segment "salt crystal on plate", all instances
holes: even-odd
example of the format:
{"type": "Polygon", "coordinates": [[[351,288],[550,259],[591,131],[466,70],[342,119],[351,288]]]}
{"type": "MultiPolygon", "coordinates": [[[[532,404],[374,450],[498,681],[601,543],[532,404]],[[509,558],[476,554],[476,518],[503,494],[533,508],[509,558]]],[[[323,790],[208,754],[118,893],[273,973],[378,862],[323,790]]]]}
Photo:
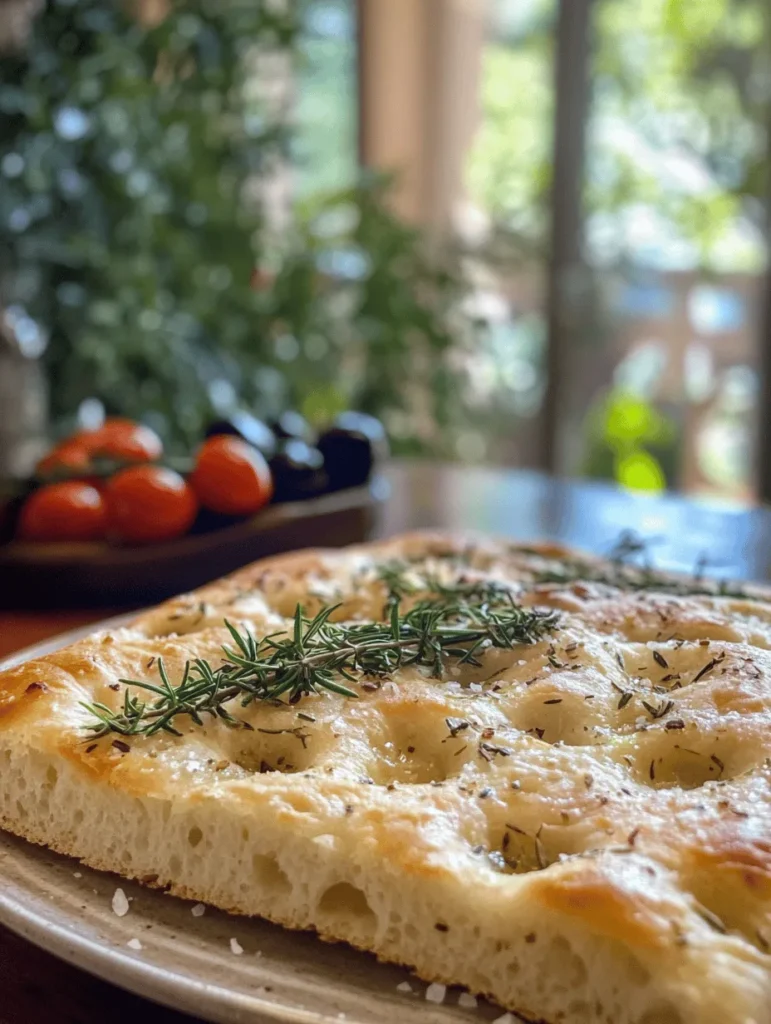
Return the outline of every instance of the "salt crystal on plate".
{"type": "Polygon", "coordinates": [[[403,981],[396,986],[397,990],[401,992],[412,992],[412,988],[409,982],[403,981]]]}
{"type": "Polygon", "coordinates": [[[467,992],[461,992],[458,999],[458,1004],[460,1007],[472,1009],[477,1007],[478,1003],[476,996],[467,992]]]}
{"type": "Polygon", "coordinates": [[[132,938],[127,942],[127,946],[135,950],[140,950],[143,948],[140,940],[136,938],[132,938]]]}
{"type": "Polygon", "coordinates": [[[444,1002],[447,988],[445,984],[433,983],[428,986],[425,995],[426,1000],[433,1003],[440,1004],[444,1002]]]}
{"type": "Polygon", "coordinates": [[[74,872],[73,875],[73,877],[78,879],[82,878],[82,873],[80,872],[74,872]]]}
{"type": "Polygon", "coordinates": [[[206,909],[205,904],[199,903],[191,908],[191,914],[195,917],[200,917],[204,915],[206,909]]]}
{"type": "Polygon", "coordinates": [[[243,954],[244,950],[236,938],[230,938],[230,944],[231,952],[235,955],[239,955],[243,954]]]}
{"type": "Polygon", "coordinates": [[[119,887],[115,892],[112,899],[112,909],[116,916],[121,917],[125,916],[129,911],[129,903],[124,891],[119,887]]]}

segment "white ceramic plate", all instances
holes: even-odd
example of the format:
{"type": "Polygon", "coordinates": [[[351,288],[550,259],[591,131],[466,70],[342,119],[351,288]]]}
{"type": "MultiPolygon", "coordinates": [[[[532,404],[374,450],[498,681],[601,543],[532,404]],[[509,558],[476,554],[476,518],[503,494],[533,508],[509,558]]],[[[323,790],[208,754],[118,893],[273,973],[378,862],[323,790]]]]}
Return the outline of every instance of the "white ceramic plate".
{"type": "MultiPolygon", "coordinates": [[[[445,1024],[462,1021],[488,1021],[502,1012],[482,1003],[476,1011],[457,1007],[459,990],[448,990],[444,1004],[436,1005],[425,1000],[426,985],[399,968],[380,964],[372,957],[340,944],[328,945],[311,934],[292,932],[256,919],[239,918],[208,908],[200,918],[191,914],[193,904],[82,866],[77,862],[0,832],[0,923],[36,945],[101,978],[176,1009],[225,1024],[281,1022],[313,1024],[445,1024]],[[130,913],[120,918],[112,911],[112,899],[119,886],[130,900],[130,913]],[[399,991],[396,986],[408,980],[412,992],[399,991]]],[[[59,648],[97,627],[77,630],[23,651],[2,663],[0,669],[59,648]]],[[[114,626],[127,620],[125,616],[109,621],[114,626]]]]}

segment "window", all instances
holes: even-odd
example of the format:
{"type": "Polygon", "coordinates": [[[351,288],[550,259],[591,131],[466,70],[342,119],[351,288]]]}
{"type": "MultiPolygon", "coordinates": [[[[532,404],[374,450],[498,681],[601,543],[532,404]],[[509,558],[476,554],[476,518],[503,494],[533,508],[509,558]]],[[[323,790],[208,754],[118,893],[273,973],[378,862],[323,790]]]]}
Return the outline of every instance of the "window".
{"type": "Polygon", "coordinates": [[[297,169],[297,186],[300,196],[351,186],[358,173],[356,20],[353,0],[315,0],[307,5],[304,31],[301,36],[296,89],[297,97],[295,115],[298,131],[293,154],[297,169]]]}
{"type": "MultiPolygon", "coordinates": [[[[766,206],[770,170],[768,129],[771,122],[771,10],[765,0],[487,0],[417,4],[409,0],[361,0],[365,16],[393,21],[411,22],[410,41],[424,75],[414,75],[409,112],[388,127],[392,137],[401,131],[400,170],[413,189],[408,215],[459,237],[473,288],[467,307],[488,325],[470,374],[481,404],[498,409],[499,437],[470,437],[460,456],[490,455],[503,461],[610,479],[642,489],[676,488],[736,498],[749,498],[758,490],[752,455],[759,401],[763,296],[768,285],[766,206]],[[418,145],[407,142],[415,110],[423,111],[418,145]],[[557,443],[541,443],[550,432],[557,443]]],[[[377,94],[388,93],[389,63],[373,58],[379,77],[366,73],[377,40],[364,32],[364,132],[377,135],[377,94]]],[[[386,161],[388,145],[370,146],[375,163],[386,161]]],[[[401,106],[406,105],[404,68],[400,70],[401,106]]]]}
{"type": "Polygon", "coordinates": [[[767,4],[753,0],[641,0],[597,0],[593,13],[592,99],[588,118],[584,237],[586,263],[595,281],[596,331],[588,344],[593,372],[574,378],[579,408],[587,407],[586,422],[595,421],[599,410],[623,399],[644,403],[663,423],[656,443],[640,434],[632,443],[608,433],[590,436],[585,430],[573,469],[591,470],[600,448],[612,456],[615,476],[623,482],[659,484],[744,498],[753,495],[752,450],[758,388],[761,295],[769,257],[764,238],[764,192],[768,170],[769,32],[767,4]],[[660,356],[655,373],[632,374],[636,351],[653,333],[658,338],[660,356]]]}

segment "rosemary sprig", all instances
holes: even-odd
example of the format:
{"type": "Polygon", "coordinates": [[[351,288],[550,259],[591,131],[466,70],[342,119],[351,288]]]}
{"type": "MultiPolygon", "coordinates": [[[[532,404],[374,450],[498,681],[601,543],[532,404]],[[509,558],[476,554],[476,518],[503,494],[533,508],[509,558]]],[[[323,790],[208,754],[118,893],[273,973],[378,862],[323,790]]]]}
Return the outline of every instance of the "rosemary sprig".
{"type": "Polygon", "coordinates": [[[356,682],[363,677],[388,676],[403,666],[425,666],[435,678],[442,678],[448,660],[479,666],[481,654],[490,647],[508,648],[535,643],[557,626],[558,614],[520,607],[508,592],[498,589],[485,600],[452,599],[448,594],[419,602],[402,615],[398,598],[391,601],[387,622],[332,623],[329,618],[339,605],[323,607],[313,618],[306,618],[298,604],[291,632],[270,634],[258,641],[248,629],[242,632],[225,620],[235,646],[223,646],[226,662],[215,669],[208,660],[196,659],[186,663],[179,683],[171,683],[162,659],[156,662],[160,682],[121,680],[126,686],[122,708],[117,712],[100,703],[82,704],[97,720],[88,726],[91,740],[113,732],[124,736],[151,735],[162,730],[180,735],[174,724],[178,716],[187,716],[198,726],[208,714],[233,726],[252,728],[234,716],[226,706],[237,698],[243,708],[258,700],[294,704],[305,695],[326,690],[352,698],[359,695],[342,681],[356,682]],[[154,700],[142,700],[136,689],[152,694],[154,700]]]}
{"type": "Polygon", "coordinates": [[[724,580],[709,580],[703,576],[705,565],[703,559],[698,562],[692,575],[680,577],[657,571],[653,566],[650,554],[650,543],[629,531],[624,531],[610,552],[608,565],[604,567],[577,559],[563,561],[558,567],[536,573],[532,582],[539,584],[567,584],[575,582],[598,583],[622,590],[652,591],[680,596],[706,596],[745,599],[750,596],[744,588],[724,580]],[[643,557],[642,565],[634,560],[643,557]]]}
{"type": "Polygon", "coordinates": [[[511,589],[501,582],[487,579],[476,580],[458,579],[444,583],[435,575],[418,573],[406,562],[394,560],[377,567],[377,576],[386,588],[388,595],[386,608],[412,595],[422,594],[436,606],[443,603],[448,605],[489,606],[505,605],[511,602],[511,589]]]}
{"type": "Polygon", "coordinates": [[[634,566],[612,567],[606,570],[586,563],[576,561],[563,563],[559,568],[536,573],[532,583],[545,584],[595,583],[626,591],[649,591],[682,596],[706,596],[745,599],[750,595],[742,587],[730,584],[726,581],[711,582],[694,576],[681,579],[670,577],[651,569],[634,566]]]}
{"type": "MultiPolygon", "coordinates": [[[[568,559],[551,568],[536,572],[530,581],[520,581],[520,585],[594,583],[628,591],[650,591],[681,596],[706,596],[742,599],[753,596],[743,586],[723,580],[710,580],[704,576],[705,559],[699,559],[691,576],[677,576],[659,571],[653,566],[652,541],[640,537],[632,531],[623,531],[612,546],[605,564],[590,563],[580,559],[568,559]]],[[[443,583],[434,575],[422,574],[419,567],[406,560],[395,560],[378,567],[377,575],[388,592],[388,607],[392,601],[420,593],[452,601],[477,601],[494,600],[507,589],[502,583],[491,580],[468,581],[463,579],[443,583]]],[[[541,555],[536,549],[517,547],[516,551],[541,555]]]]}

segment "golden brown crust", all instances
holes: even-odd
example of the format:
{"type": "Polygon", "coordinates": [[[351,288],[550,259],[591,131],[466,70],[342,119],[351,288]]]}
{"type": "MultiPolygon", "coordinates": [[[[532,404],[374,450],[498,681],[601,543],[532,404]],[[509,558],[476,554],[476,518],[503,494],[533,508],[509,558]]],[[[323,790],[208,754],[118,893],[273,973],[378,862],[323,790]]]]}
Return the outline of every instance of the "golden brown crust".
{"type": "Polygon", "coordinates": [[[576,1024],[605,1021],[641,1024],[770,1024],[771,842],[771,605],[760,589],[754,599],[622,590],[594,581],[543,582],[577,555],[551,543],[522,547],[487,538],[412,533],[382,544],[336,552],[310,551],[269,559],[142,615],[125,629],[95,634],[72,647],[0,674],[0,821],[7,829],[84,861],[235,912],[258,915],[374,951],[380,958],[409,964],[428,980],[463,984],[533,1018],[576,1024]],[[340,602],[336,618],[377,618],[387,598],[375,566],[396,558],[406,561],[418,584],[429,577],[497,580],[528,603],[560,609],[562,621],[552,637],[529,647],[485,653],[482,667],[458,669],[457,679],[438,682],[411,668],[360,692],[358,701],[331,695],[307,697],[299,707],[253,706],[245,712],[254,732],[228,729],[222,722],[184,723],[183,735],[84,742],[84,700],[119,706],[126,678],[152,678],[159,656],[176,678],[188,657],[219,658],[226,617],[261,634],[283,628],[299,600],[309,609],[340,602]]]}

